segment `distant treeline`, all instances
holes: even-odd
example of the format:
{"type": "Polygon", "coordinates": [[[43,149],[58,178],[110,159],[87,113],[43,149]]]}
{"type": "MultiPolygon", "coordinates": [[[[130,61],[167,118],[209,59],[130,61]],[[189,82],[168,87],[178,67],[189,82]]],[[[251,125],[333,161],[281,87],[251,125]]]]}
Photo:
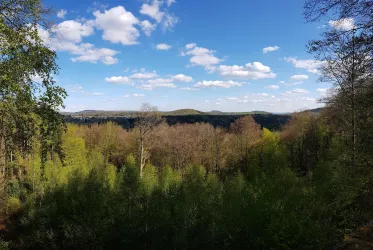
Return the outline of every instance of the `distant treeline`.
{"type": "MultiPolygon", "coordinates": [[[[245,115],[167,115],[163,117],[168,125],[183,124],[206,123],[210,124],[215,127],[220,127],[229,128],[230,124],[234,122],[239,118],[245,115]]],[[[65,115],[64,118],[65,122],[77,124],[82,124],[86,125],[95,124],[103,124],[109,121],[114,122],[126,129],[134,128],[135,124],[135,118],[133,117],[81,117],[69,115],[65,115]]],[[[291,116],[289,115],[265,114],[252,114],[251,116],[254,118],[255,122],[259,124],[262,128],[264,127],[271,130],[277,130],[279,129],[288,122],[291,116]]]]}

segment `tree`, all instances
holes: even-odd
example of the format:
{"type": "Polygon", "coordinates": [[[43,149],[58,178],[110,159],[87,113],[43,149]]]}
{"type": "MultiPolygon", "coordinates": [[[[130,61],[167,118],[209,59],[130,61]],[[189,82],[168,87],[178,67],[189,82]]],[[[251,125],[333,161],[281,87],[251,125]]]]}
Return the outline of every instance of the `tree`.
{"type": "Polygon", "coordinates": [[[0,118],[0,165],[3,178],[6,170],[6,163],[9,159],[12,151],[17,148],[24,152],[28,152],[32,146],[31,138],[39,134],[42,143],[42,153],[51,145],[55,145],[50,140],[54,141],[62,120],[58,113],[58,109],[62,106],[66,92],[55,84],[52,76],[58,73],[58,67],[56,63],[56,53],[45,46],[38,33],[39,27],[46,26],[45,16],[50,12],[42,4],[40,0],[23,0],[19,1],[1,0],[0,5],[0,118]]]}
{"type": "Polygon", "coordinates": [[[338,107],[343,108],[338,112],[344,122],[343,128],[345,136],[349,142],[348,144],[351,149],[351,156],[352,164],[355,165],[357,157],[359,139],[359,127],[361,127],[362,117],[369,117],[369,115],[365,112],[371,110],[370,105],[366,106],[359,100],[363,97],[362,93],[366,93],[371,85],[367,84],[371,81],[372,77],[373,57],[371,34],[353,27],[351,30],[333,27],[322,34],[324,39],[310,42],[309,47],[309,51],[315,54],[317,59],[324,62],[321,67],[321,75],[320,80],[324,82],[329,82],[333,84],[335,88],[334,90],[335,94],[323,99],[330,107],[338,107]]]}
{"type": "Polygon", "coordinates": [[[230,128],[233,134],[234,138],[234,142],[235,152],[238,153],[241,165],[241,169],[244,173],[247,170],[249,162],[249,157],[251,153],[258,141],[261,135],[261,131],[260,127],[251,116],[246,116],[240,118],[233,123],[230,128]]]}
{"type": "Polygon", "coordinates": [[[352,18],[356,28],[364,32],[368,32],[373,35],[371,28],[373,25],[373,0],[306,0],[304,8],[304,15],[308,21],[317,21],[324,17],[333,18],[336,20],[340,20],[352,18]]]}
{"type": "Polygon", "coordinates": [[[140,147],[140,177],[144,176],[143,175],[143,169],[146,163],[146,160],[149,158],[148,145],[147,143],[150,141],[152,133],[152,129],[162,121],[161,117],[158,111],[157,107],[144,103],[141,107],[136,120],[136,128],[138,132],[140,147]]]}

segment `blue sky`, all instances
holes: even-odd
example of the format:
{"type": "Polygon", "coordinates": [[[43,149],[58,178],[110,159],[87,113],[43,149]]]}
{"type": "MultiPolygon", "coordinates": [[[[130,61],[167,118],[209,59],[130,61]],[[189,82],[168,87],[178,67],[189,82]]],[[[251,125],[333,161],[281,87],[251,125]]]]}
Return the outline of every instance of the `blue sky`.
{"type": "Polygon", "coordinates": [[[276,0],[257,1],[233,0],[226,1],[206,0],[122,0],[92,1],[84,0],[46,1],[46,6],[52,6],[56,11],[54,18],[55,25],[50,32],[40,28],[40,35],[47,45],[57,51],[60,74],[56,77],[57,83],[66,89],[69,95],[65,101],[67,111],[77,111],[86,109],[107,110],[137,110],[144,101],[156,105],[161,110],[172,110],[182,108],[192,108],[204,111],[214,110],[229,111],[247,111],[260,110],[274,112],[287,112],[319,107],[317,100],[331,86],[327,83],[316,82],[319,76],[317,68],[323,62],[316,61],[305,51],[308,40],[317,38],[322,29],[322,23],[306,23],[302,15],[303,1],[297,0],[280,1],[276,0]]]}

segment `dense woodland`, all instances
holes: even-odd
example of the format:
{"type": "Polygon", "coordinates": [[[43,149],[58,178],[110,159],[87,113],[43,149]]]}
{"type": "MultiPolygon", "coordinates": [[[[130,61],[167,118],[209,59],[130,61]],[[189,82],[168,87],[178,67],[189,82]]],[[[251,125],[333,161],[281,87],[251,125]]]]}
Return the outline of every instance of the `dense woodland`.
{"type": "MultiPolygon", "coordinates": [[[[191,114],[165,115],[164,112],[160,112],[160,116],[164,118],[165,123],[169,125],[183,124],[206,123],[210,124],[215,127],[229,128],[231,124],[240,118],[248,115],[242,114],[209,114],[211,113],[191,114]]],[[[84,115],[64,115],[64,122],[69,123],[83,125],[102,124],[109,122],[113,122],[126,129],[134,129],[136,122],[136,112],[129,117],[123,116],[117,116],[103,112],[97,113],[97,115],[91,116],[89,112],[84,115]]],[[[278,130],[289,121],[291,114],[275,114],[267,113],[265,114],[249,114],[261,127],[265,127],[271,130],[278,130]]],[[[311,111],[313,113],[318,113],[319,109],[317,112],[311,111]]]]}
{"type": "Polygon", "coordinates": [[[38,25],[48,25],[45,21],[48,11],[38,0],[0,1],[0,136],[0,249],[212,249],[332,249],[339,245],[347,235],[373,219],[373,84],[372,77],[373,1],[306,0],[305,18],[312,22],[327,14],[342,18],[353,16],[357,21],[355,30],[349,31],[326,30],[320,40],[310,42],[309,49],[319,60],[326,61],[321,68],[321,80],[334,83],[335,88],[322,100],[326,106],[320,113],[301,112],[294,114],[286,124],[275,130],[260,126],[251,115],[239,117],[227,126],[214,126],[208,123],[177,124],[169,125],[155,107],[145,103],[134,118],[134,128],[126,129],[113,122],[85,125],[64,123],[59,111],[66,93],[63,89],[55,85],[52,75],[57,74],[56,54],[44,45],[37,33],[38,25]],[[32,79],[36,74],[43,79],[42,84],[35,83],[32,79]]]}

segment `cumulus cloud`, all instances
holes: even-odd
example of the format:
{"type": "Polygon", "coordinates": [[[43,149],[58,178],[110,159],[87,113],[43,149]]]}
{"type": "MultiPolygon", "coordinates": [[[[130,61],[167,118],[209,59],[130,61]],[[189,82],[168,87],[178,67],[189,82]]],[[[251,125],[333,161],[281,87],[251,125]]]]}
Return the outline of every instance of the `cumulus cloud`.
{"type": "Polygon", "coordinates": [[[133,85],[132,81],[129,77],[123,76],[111,76],[113,77],[105,78],[105,80],[106,82],[114,84],[129,84],[133,85]]]}
{"type": "Polygon", "coordinates": [[[308,59],[310,60],[298,60],[297,58],[293,57],[285,57],[284,60],[292,64],[293,64],[294,67],[299,68],[305,69],[309,72],[316,74],[319,74],[319,69],[324,63],[324,62],[316,60],[308,59]]]}
{"type": "Polygon", "coordinates": [[[303,81],[290,82],[280,81],[281,84],[283,84],[288,87],[291,86],[293,86],[303,84],[303,81]]]}
{"type": "Polygon", "coordinates": [[[318,88],[317,87],[316,92],[322,93],[326,93],[328,90],[328,88],[318,88]]]}
{"type": "Polygon", "coordinates": [[[298,88],[297,88],[289,91],[284,92],[283,95],[300,95],[307,94],[310,92],[304,89],[298,88]]]}
{"type": "Polygon", "coordinates": [[[140,13],[148,16],[154,19],[159,23],[160,23],[164,15],[164,12],[160,11],[160,6],[162,2],[157,0],[154,0],[152,4],[149,4],[145,3],[141,6],[140,13]]]}
{"type": "Polygon", "coordinates": [[[172,30],[173,27],[179,22],[179,18],[173,14],[167,13],[166,12],[162,25],[165,31],[166,30],[172,30]]]}
{"type": "Polygon", "coordinates": [[[141,14],[146,15],[150,17],[156,21],[158,23],[160,23],[165,30],[169,30],[173,28],[178,22],[179,21],[178,17],[171,13],[167,12],[167,7],[170,7],[174,2],[175,4],[175,0],[167,0],[167,2],[158,0],[153,0],[152,4],[146,3],[142,4],[140,11],[141,14]],[[162,5],[163,6],[163,8],[166,3],[166,7],[161,10],[162,5]]]}
{"type": "Polygon", "coordinates": [[[145,34],[146,36],[150,36],[153,31],[155,31],[156,28],[156,24],[152,24],[150,21],[146,20],[142,21],[141,21],[140,25],[142,30],[145,34]]]}
{"type": "Polygon", "coordinates": [[[64,41],[68,41],[70,42],[77,43],[81,42],[83,37],[89,36],[93,34],[94,30],[90,22],[82,23],[73,20],[69,20],[58,24],[52,27],[52,32],[55,33],[56,37],[64,41]]]}
{"type": "Polygon", "coordinates": [[[307,97],[300,97],[302,98],[298,98],[297,100],[302,101],[311,101],[315,102],[317,100],[315,98],[307,97]]]}
{"type": "Polygon", "coordinates": [[[118,60],[114,57],[120,52],[106,48],[95,48],[94,44],[86,43],[81,43],[83,38],[84,37],[92,35],[94,30],[91,22],[80,23],[80,22],[69,20],[56,25],[51,28],[51,32],[42,28],[43,27],[38,27],[38,32],[45,45],[56,51],[62,51],[69,52],[76,56],[72,58],[72,62],[85,62],[96,63],[99,61],[103,63],[108,65],[117,63],[118,60]]]}
{"type": "Polygon", "coordinates": [[[259,62],[254,62],[252,63],[248,63],[244,66],[232,65],[234,66],[220,65],[219,67],[219,71],[221,76],[230,77],[235,77],[245,79],[251,79],[255,80],[257,79],[274,78],[277,76],[271,71],[270,67],[266,66],[259,62]]]}
{"type": "Polygon", "coordinates": [[[157,50],[168,50],[172,48],[172,46],[164,43],[160,44],[157,44],[156,47],[157,50]]]}
{"type": "Polygon", "coordinates": [[[186,44],[185,48],[189,50],[190,49],[191,49],[195,48],[197,44],[195,43],[189,43],[191,44],[186,44]]]}
{"type": "Polygon", "coordinates": [[[197,82],[194,86],[194,87],[199,88],[214,88],[218,87],[223,88],[229,88],[238,86],[242,86],[244,83],[245,82],[240,82],[229,80],[231,81],[203,81],[197,82]]]}
{"type": "Polygon", "coordinates": [[[170,7],[174,2],[175,4],[176,0],[167,0],[167,6],[170,7]]]}
{"type": "Polygon", "coordinates": [[[269,52],[273,52],[278,50],[281,48],[277,46],[270,46],[268,47],[263,48],[262,52],[265,54],[269,52]]]}
{"type": "Polygon", "coordinates": [[[67,10],[62,9],[57,12],[57,17],[63,19],[67,13],[67,10]]]}
{"type": "Polygon", "coordinates": [[[328,22],[329,26],[337,30],[346,31],[351,30],[355,28],[355,23],[353,18],[342,18],[344,19],[335,20],[331,20],[328,22]]]}
{"type": "Polygon", "coordinates": [[[149,79],[154,78],[159,76],[155,73],[157,72],[142,72],[140,73],[136,73],[129,77],[132,79],[149,79]]]}
{"type": "Polygon", "coordinates": [[[147,90],[152,90],[156,88],[175,88],[176,86],[173,82],[173,80],[172,79],[158,78],[156,79],[148,80],[145,85],[144,83],[138,87],[147,90]]]}
{"type": "Polygon", "coordinates": [[[217,58],[214,54],[216,51],[201,47],[197,47],[196,43],[192,43],[185,46],[186,50],[182,51],[182,55],[186,55],[190,56],[190,60],[189,60],[191,64],[190,66],[200,66],[204,67],[207,71],[211,72],[215,71],[216,67],[215,65],[219,64],[222,60],[222,59],[217,58]]]}
{"type": "Polygon", "coordinates": [[[139,36],[139,31],[133,26],[139,24],[139,20],[130,12],[126,10],[123,6],[119,6],[106,10],[102,13],[99,11],[95,11],[93,14],[96,18],[94,22],[97,28],[103,31],[102,38],[113,43],[120,43],[123,45],[133,45],[138,43],[137,39],[139,36]]]}
{"type": "Polygon", "coordinates": [[[270,85],[268,86],[264,87],[266,88],[276,90],[280,88],[278,85],[270,85]]]}
{"type": "Polygon", "coordinates": [[[291,80],[300,81],[307,80],[309,78],[308,75],[294,75],[290,77],[291,80]]]}
{"type": "Polygon", "coordinates": [[[171,78],[175,81],[184,82],[192,82],[193,80],[193,78],[189,76],[183,74],[179,74],[174,76],[171,78]]]}
{"type": "Polygon", "coordinates": [[[108,65],[116,64],[118,61],[114,56],[119,53],[117,51],[105,48],[99,48],[101,49],[94,48],[92,44],[83,44],[83,45],[79,47],[84,49],[79,54],[81,55],[80,56],[72,58],[73,63],[74,62],[85,62],[96,63],[100,61],[105,64],[108,65]]]}

